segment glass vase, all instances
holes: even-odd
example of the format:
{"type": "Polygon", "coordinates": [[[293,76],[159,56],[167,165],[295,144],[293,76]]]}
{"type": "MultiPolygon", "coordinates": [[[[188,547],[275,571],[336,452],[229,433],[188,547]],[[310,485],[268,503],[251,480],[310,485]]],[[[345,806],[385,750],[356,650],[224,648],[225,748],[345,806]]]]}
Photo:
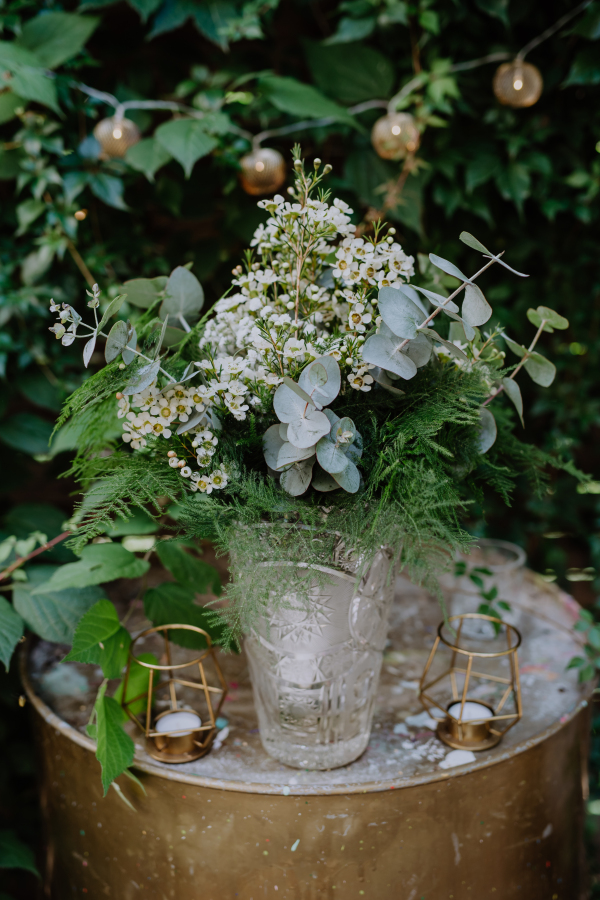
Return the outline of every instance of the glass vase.
{"type": "MultiPolygon", "coordinates": [[[[279,593],[270,589],[264,616],[255,623],[245,642],[263,746],[270,755],[288,765],[300,768],[327,769],[346,765],[362,755],[369,741],[375,696],[378,685],[394,589],[391,554],[381,549],[367,570],[358,578],[353,564],[316,565],[304,566],[306,582],[303,592],[279,593]]],[[[283,585],[286,581],[284,567],[302,565],[295,562],[263,563],[281,571],[283,585]]]]}

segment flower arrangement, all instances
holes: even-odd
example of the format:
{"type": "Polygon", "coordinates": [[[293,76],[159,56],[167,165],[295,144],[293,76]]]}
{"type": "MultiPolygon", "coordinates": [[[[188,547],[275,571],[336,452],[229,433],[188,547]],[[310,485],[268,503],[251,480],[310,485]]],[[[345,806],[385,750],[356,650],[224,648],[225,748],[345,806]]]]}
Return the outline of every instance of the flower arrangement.
{"type": "Polygon", "coordinates": [[[415,577],[427,579],[452,548],[469,545],[460,517],[487,484],[508,500],[516,478],[523,473],[542,491],[547,465],[570,466],[518,440],[514,412],[523,420],[523,402],[516,377],[523,368],[537,385],[550,385],[556,369],[536,348],[542,332],[568,327],[567,320],[542,305],[527,314],[536,331],[529,348],[512,341],[498,323],[485,329],[494,312],[476,280],[495,264],[515,277],[525,277],[466,232],[459,239],[483,257],[483,265],[469,278],[451,262],[431,253],[430,260],[453,290],[427,288],[414,282],[414,259],[403,252],[393,229],[378,221],[367,235],[351,222],[352,209],[322,188],[330,168],[316,159],[310,172],[294,148],[294,187],[258,204],[269,216],[257,229],[243,263],[234,269],[231,290],[200,318],[204,298],[201,286],[186,267],[177,267],[169,278],[131,280],[99,317],[100,293],[97,285],[89,295],[96,324],[87,326],[73,308],[52,306],[61,319],[52,329],[65,345],[84,337],[84,361],[88,364],[98,336],[106,337],[106,367],[88,380],[69,399],[58,424],[77,418],[79,452],[72,468],[88,491],[77,517],[76,547],[97,535],[116,514],[130,516],[132,505],[159,510],[163,496],[179,503],[179,523],[187,536],[213,537],[225,551],[235,547],[234,580],[228,587],[229,604],[217,614],[228,620],[230,638],[236,639],[260,611],[270,584],[264,569],[257,575],[257,562],[292,556],[309,564],[327,559],[336,540],[365,563],[383,545],[390,546],[415,577]],[[127,295],[130,309],[146,306],[134,323],[118,319],[107,334],[101,329],[121,310],[127,295]],[[122,424],[121,442],[106,438],[116,415],[122,424]],[[518,357],[515,365],[506,362],[504,346],[518,357]]]}

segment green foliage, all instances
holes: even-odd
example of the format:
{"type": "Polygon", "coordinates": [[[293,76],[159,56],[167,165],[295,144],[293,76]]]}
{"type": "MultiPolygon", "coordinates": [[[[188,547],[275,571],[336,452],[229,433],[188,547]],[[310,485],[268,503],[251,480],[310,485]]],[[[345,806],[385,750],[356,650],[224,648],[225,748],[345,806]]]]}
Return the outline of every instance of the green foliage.
{"type": "Polygon", "coordinates": [[[51,591],[60,591],[71,588],[80,588],[99,584],[119,578],[139,578],[149,569],[149,563],[137,558],[118,543],[100,543],[84,547],[79,561],[65,565],[56,570],[47,582],[33,590],[34,595],[51,591]]]}
{"type": "Polygon", "coordinates": [[[17,836],[14,831],[8,830],[2,830],[0,833],[0,869],[12,869],[16,868],[28,871],[40,878],[35,862],[33,851],[24,843],[17,836]]]}
{"type": "Polygon", "coordinates": [[[16,646],[23,634],[24,628],[24,624],[22,619],[14,610],[12,606],[4,597],[0,596],[0,660],[8,671],[12,655],[16,646]]]}
{"type": "Polygon", "coordinates": [[[76,625],[91,606],[103,596],[103,592],[98,586],[80,587],[57,591],[46,589],[48,580],[61,567],[48,565],[26,566],[27,581],[15,584],[13,591],[13,605],[16,612],[23,620],[28,628],[45,640],[60,643],[72,643],[76,625]],[[32,594],[33,590],[39,587],[43,588],[40,593],[32,594]]]}
{"type": "MultiPolygon", "coordinates": [[[[214,643],[222,643],[223,633],[223,625],[205,608],[199,606],[194,603],[194,588],[171,582],[164,583],[147,591],[144,597],[144,611],[154,626],[173,624],[192,625],[207,631],[214,643]]],[[[201,649],[207,646],[204,637],[193,632],[176,629],[169,633],[171,640],[183,647],[201,649]]]]}
{"type": "Polygon", "coordinates": [[[600,668],[600,625],[589,610],[582,609],[574,628],[581,636],[584,656],[575,656],[569,663],[568,668],[574,668],[578,670],[578,677],[580,682],[588,681],[595,678],[600,668]]]}
{"type": "Polygon", "coordinates": [[[96,721],[88,730],[97,741],[96,757],[101,765],[101,775],[105,796],[113,781],[127,769],[133,761],[135,749],[133,740],[126,734],[122,727],[126,719],[126,715],[117,701],[113,698],[105,695],[106,683],[99,690],[94,709],[94,713],[96,721]]]}
{"type": "MultiPolygon", "coordinates": [[[[127,684],[127,688],[123,697],[125,682],[123,678],[113,696],[116,702],[121,706],[125,703],[130,703],[129,710],[134,715],[140,715],[146,708],[147,696],[150,678],[150,670],[136,662],[131,663],[127,684]]],[[[137,657],[140,661],[154,665],[158,665],[159,661],[153,653],[142,653],[137,657]]]]}
{"type": "Polygon", "coordinates": [[[218,596],[221,592],[221,585],[219,575],[214,567],[186,552],[182,544],[176,541],[160,542],[156,548],[157,555],[162,563],[172,574],[179,583],[194,593],[204,594],[211,592],[218,596]]]}

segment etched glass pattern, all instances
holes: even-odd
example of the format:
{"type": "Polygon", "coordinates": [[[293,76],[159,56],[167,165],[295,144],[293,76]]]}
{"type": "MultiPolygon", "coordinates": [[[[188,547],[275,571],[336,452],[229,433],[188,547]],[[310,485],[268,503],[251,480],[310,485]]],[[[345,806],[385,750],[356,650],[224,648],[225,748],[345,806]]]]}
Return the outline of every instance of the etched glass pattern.
{"type": "MultiPolygon", "coordinates": [[[[303,768],[326,769],[346,765],[362,754],[369,740],[375,695],[378,684],[394,586],[389,555],[383,550],[359,582],[349,569],[314,566],[307,570],[309,602],[302,602],[293,594],[271,598],[267,614],[247,638],[246,644],[263,747],[270,755],[288,765],[303,768]]],[[[276,563],[269,565],[284,566],[295,563],[276,563]]]]}

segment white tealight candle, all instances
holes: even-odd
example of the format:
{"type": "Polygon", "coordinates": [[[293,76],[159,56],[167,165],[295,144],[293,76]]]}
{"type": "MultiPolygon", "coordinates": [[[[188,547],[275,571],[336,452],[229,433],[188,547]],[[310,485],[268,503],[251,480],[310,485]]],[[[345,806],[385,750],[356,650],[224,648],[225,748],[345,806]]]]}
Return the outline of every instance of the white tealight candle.
{"type": "Polygon", "coordinates": [[[449,706],[448,713],[456,719],[463,721],[477,721],[491,718],[494,714],[485,705],[472,701],[466,701],[463,708],[461,718],[461,702],[457,702],[449,706]]]}
{"type": "Polygon", "coordinates": [[[156,723],[156,730],[158,733],[173,732],[178,732],[177,737],[189,735],[192,731],[198,729],[201,725],[201,720],[199,716],[192,712],[186,711],[174,711],[160,718],[156,723]]]}

